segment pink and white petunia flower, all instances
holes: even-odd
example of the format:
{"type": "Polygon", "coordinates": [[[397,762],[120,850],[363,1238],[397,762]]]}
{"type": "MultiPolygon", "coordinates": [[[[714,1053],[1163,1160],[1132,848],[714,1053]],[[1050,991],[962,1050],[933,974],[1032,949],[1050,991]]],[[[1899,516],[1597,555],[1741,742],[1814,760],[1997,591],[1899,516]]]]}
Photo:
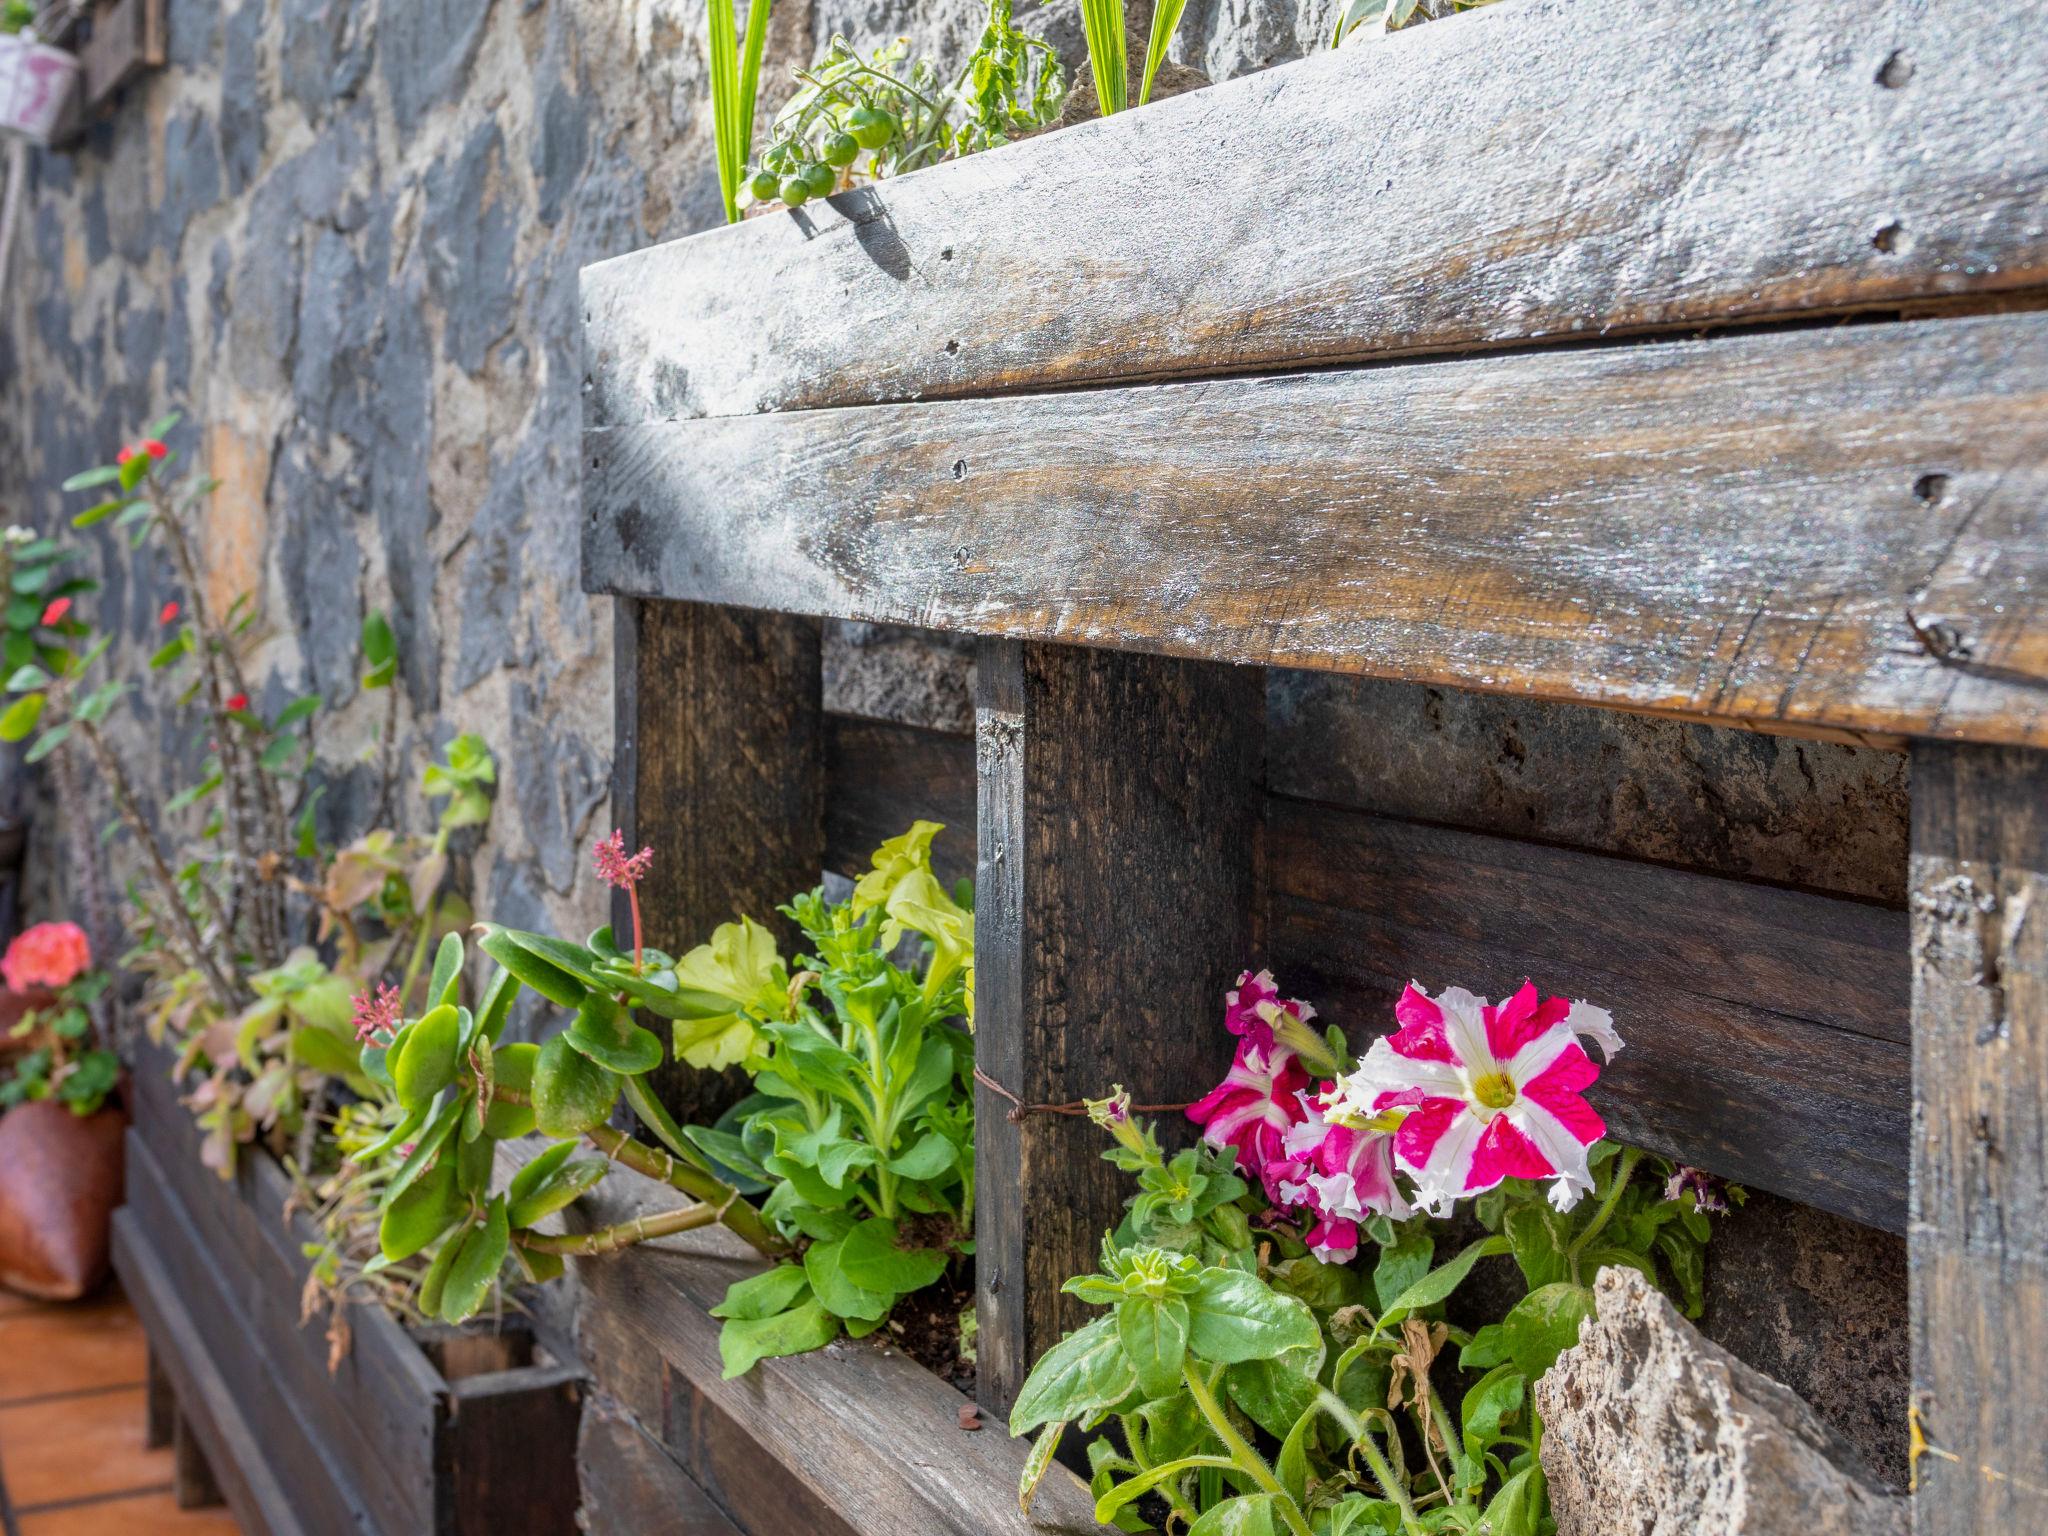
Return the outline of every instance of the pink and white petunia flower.
{"type": "Polygon", "coordinates": [[[1264,1180],[1266,1167],[1284,1158],[1284,1132],[1302,1117],[1300,1094],[1310,1086],[1309,1076],[1290,1049],[1247,1037],[1239,1046],[1232,1067],[1218,1086],[1186,1111],[1191,1120],[1204,1128],[1204,1139],[1217,1146],[1236,1148],[1240,1167],[1248,1176],[1264,1180]]]}
{"type": "Polygon", "coordinates": [[[1301,1058],[1307,1066],[1324,1075],[1334,1075],[1344,1065],[1336,1060],[1326,1039],[1309,1026],[1317,1011],[1303,999],[1282,1000],[1270,969],[1255,973],[1241,972],[1236,987],[1226,994],[1225,1026],[1233,1034],[1268,1048],[1278,1044],[1301,1058]]]}
{"type": "Polygon", "coordinates": [[[1593,1186],[1586,1151],[1606,1133],[1603,1120],[1582,1096],[1600,1071],[1577,1041],[1581,1032],[1601,1043],[1609,1058],[1621,1046],[1607,1011],[1557,998],[1540,1001],[1532,983],[1525,986],[1497,1007],[1461,988],[1447,988],[1434,1000],[1411,983],[1395,1007],[1401,1030],[1375,1041],[1356,1071],[1341,1080],[1328,1113],[1350,1124],[1381,1123],[1389,1113],[1402,1116],[1394,1138],[1395,1158],[1416,1181],[1421,1204],[1441,1216],[1461,1197],[1482,1193],[1510,1177],[1552,1180],[1551,1203],[1564,1211],[1593,1186]]]}
{"type": "Polygon", "coordinates": [[[1396,1183],[1393,1155],[1394,1137],[1382,1128],[1355,1128],[1325,1119],[1319,1096],[1304,1094],[1301,1101],[1307,1117],[1284,1133],[1285,1160],[1267,1165],[1268,1195],[1283,1207],[1310,1210],[1317,1218],[1304,1239],[1317,1258],[1327,1263],[1347,1263],[1356,1253],[1359,1224],[1374,1214],[1405,1220],[1413,1211],[1396,1183]]]}

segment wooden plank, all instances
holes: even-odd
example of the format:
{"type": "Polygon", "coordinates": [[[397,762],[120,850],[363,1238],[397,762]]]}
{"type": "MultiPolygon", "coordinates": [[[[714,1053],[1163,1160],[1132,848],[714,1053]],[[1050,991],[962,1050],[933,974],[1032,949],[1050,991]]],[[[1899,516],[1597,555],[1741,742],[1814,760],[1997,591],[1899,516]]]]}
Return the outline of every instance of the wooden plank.
{"type": "Polygon", "coordinates": [[[1960,8],[1908,0],[1807,0],[1790,7],[1643,6],[1636,0],[1528,0],[1350,47],[912,176],[586,268],[583,280],[590,423],[599,425],[1351,361],[1373,356],[1889,306],[1930,295],[2005,292],[2048,282],[2048,147],[2031,110],[2048,92],[2048,2],[1960,8]]]}
{"type": "Polygon", "coordinates": [[[86,107],[96,108],[145,70],[165,64],[163,0],[99,0],[92,13],[92,29],[81,50],[86,107]]]}
{"type": "MultiPolygon", "coordinates": [[[[734,1281],[762,1267],[750,1249],[719,1227],[646,1243],[596,1260],[569,1260],[585,1296],[581,1322],[583,1355],[599,1388],[627,1403],[649,1425],[665,1421],[663,1439],[741,1528],[760,1536],[848,1531],[867,1536],[1007,1536],[1095,1530],[1090,1496],[1077,1478],[1056,1466],[1048,1476],[1029,1520],[1016,1509],[1016,1488],[1029,1444],[990,1430],[967,1434],[957,1428],[963,1395],[880,1341],[842,1342],[805,1356],[765,1361],[741,1379],[724,1382],[717,1347],[718,1322],[707,1314],[734,1281]],[[674,1416],[694,1402],[744,1432],[753,1446],[743,1457],[734,1446],[721,1481],[713,1482],[693,1459],[692,1425],[674,1416]]],[[[577,1231],[673,1207],[675,1191],[616,1166],[601,1185],[564,1215],[577,1231]]],[[[499,1147],[501,1175],[537,1153],[546,1143],[533,1139],[499,1147]]]]}
{"type": "Polygon", "coordinates": [[[576,1463],[577,1430],[581,1412],[581,1372],[573,1367],[527,1366],[463,1377],[451,1383],[450,1408],[440,1442],[441,1475],[436,1479],[441,1504],[437,1528],[454,1536],[500,1536],[515,1530],[526,1536],[575,1536],[580,1499],[576,1463]]]}
{"type": "Polygon", "coordinates": [[[127,1148],[127,1207],[136,1217],[139,1236],[180,1294],[210,1359],[260,1433],[260,1454],[279,1480],[292,1488],[296,1507],[312,1530],[337,1536],[388,1536],[431,1528],[431,1509],[403,1499],[404,1465],[386,1470],[362,1459],[345,1428],[332,1388],[294,1368],[293,1352],[269,1306],[270,1296],[259,1280],[253,1293],[246,1275],[264,1276],[264,1266],[249,1264],[247,1249],[209,1241],[177,1197],[145,1140],[131,1130],[127,1148]]]}
{"type": "Polygon", "coordinates": [[[1904,1229],[1909,1075],[1905,914],[1868,904],[1465,832],[1449,831],[1276,798],[1269,802],[1267,840],[1272,958],[1287,990],[1306,996],[1360,1048],[1392,1023],[1391,1002],[1412,978],[1433,992],[1450,983],[1499,997],[1531,975],[1547,993],[1589,998],[1611,1009],[1628,1044],[1593,1094],[1617,1138],[1891,1231],[1904,1229]]]}
{"type": "MultiPolygon", "coordinates": [[[[977,746],[982,788],[976,918],[977,1068],[1027,1104],[1068,1102],[1128,1083],[1141,1101],[1190,1101],[1215,1084],[1229,1064],[1228,1036],[1192,1024],[1220,1014],[1220,996],[1253,949],[1259,772],[1263,742],[1263,679],[1256,671],[1066,647],[985,643],[978,658],[977,746]]],[[[1084,1118],[1045,1115],[1009,1120],[1010,1104],[984,1085],[977,1092],[978,1399],[994,1412],[1007,1412],[1033,1359],[1095,1312],[1059,1289],[1067,1276],[1089,1270],[1129,1193],[1128,1179],[1100,1159],[1105,1135],[1084,1118]]]]}
{"type": "Polygon", "coordinates": [[[146,1353],[145,1447],[153,1450],[168,1447],[173,1439],[176,1401],[170,1379],[154,1346],[149,1346],[146,1353]]]}
{"type": "Polygon", "coordinates": [[[626,1412],[597,1398],[583,1414],[578,1452],[586,1526],[594,1533],[618,1533],[661,1530],[683,1536],[750,1536],[734,1525],[665,1447],[626,1412]]]}
{"type": "Polygon", "coordinates": [[[351,1349],[331,1372],[323,1330],[300,1321],[299,1303],[309,1263],[299,1246],[314,1235],[301,1217],[286,1217],[290,1182],[263,1153],[246,1150],[237,1180],[225,1184],[198,1162],[199,1134],[167,1078],[168,1053],[140,1041],[134,1048],[135,1128],[145,1160],[129,1164],[152,1172],[207,1252],[234,1254],[238,1262],[219,1266],[216,1278],[258,1342],[220,1341],[225,1357],[253,1352],[266,1360],[265,1375],[289,1382],[293,1400],[344,1470],[341,1482],[366,1489],[377,1517],[391,1530],[421,1530],[432,1518],[435,1443],[445,1386],[402,1327],[381,1309],[361,1305],[350,1310],[351,1349]]]}
{"type": "MultiPolygon", "coordinates": [[[[621,603],[615,643],[614,814],[630,849],[651,844],[657,855],[639,893],[648,942],[679,955],[708,938],[715,926],[744,914],[782,930],[775,907],[816,884],[824,864],[822,693],[818,624],[809,620],[690,604],[621,603]]],[[[745,1088],[730,1075],[706,1074],[671,1061],[649,1076],[661,1098],[681,1119],[708,1122],[745,1088]]],[[[614,931],[631,933],[622,891],[614,901],[614,931]]]]}
{"type": "Polygon", "coordinates": [[[1927,1536],[2048,1530],[2048,1385],[2040,1369],[2040,1340],[2048,1335],[2048,754],[1927,745],[1914,752],[1912,870],[1914,1083],[1910,1263],[1916,1533],[1927,1536]]]}
{"type": "Polygon", "coordinates": [[[112,1217],[112,1258],[126,1296],[136,1310],[169,1376],[180,1410],[218,1474],[222,1492],[246,1536],[310,1536],[295,1504],[276,1480],[243,1411],[244,1401],[224,1380],[186,1310],[184,1298],[154,1256],[133,1210],[120,1208],[112,1217]]]}
{"type": "Polygon", "coordinates": [[[2048,742],[2048,674],[2038,641],[2048,617],[2048,314],[2016,314],[1064,394],[642,425],[586,434],[584,580],[592,588],[1243,662],[1286,664],[1779,728],[2048,742]]]}
{"type": "Polygon", "coordinates": [[[172,1427],[173,1477],[172,1487],[175,1506],[182,1511],[218,1506],[226,1502],[196,1433],[189,1420],[182,1415],[174,1415],[172,1427]]]}
{"type": "Polygon", "coordinates": [[[829,715],[825,719],[826,769],[825,828],[825,868],[854,878],[870,869],[872,853],[885,839],[901,835],[916,818],[938,821],[949,829],[933,843],[934,870],[948,885],[975,872],[976,780],[971,738],[890,722],[829,715]]]}

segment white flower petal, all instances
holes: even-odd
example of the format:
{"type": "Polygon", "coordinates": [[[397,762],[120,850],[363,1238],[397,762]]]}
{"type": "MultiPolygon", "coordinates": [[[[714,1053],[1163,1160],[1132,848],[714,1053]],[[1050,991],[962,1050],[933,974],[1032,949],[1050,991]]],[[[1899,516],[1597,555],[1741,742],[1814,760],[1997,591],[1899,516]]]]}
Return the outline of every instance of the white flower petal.
{"type": "Polygon", "coordinates": [[[1571,1005],[1563,1025],[1575,1034],[1591,1039],[1601,1047],[1604,1060],[1610,1062],[1623,1047],[1623,1042],[1614,1026],[1612,1016],[1608,1010],[1586,1002],[1574,1000],[1571,1005]]]}

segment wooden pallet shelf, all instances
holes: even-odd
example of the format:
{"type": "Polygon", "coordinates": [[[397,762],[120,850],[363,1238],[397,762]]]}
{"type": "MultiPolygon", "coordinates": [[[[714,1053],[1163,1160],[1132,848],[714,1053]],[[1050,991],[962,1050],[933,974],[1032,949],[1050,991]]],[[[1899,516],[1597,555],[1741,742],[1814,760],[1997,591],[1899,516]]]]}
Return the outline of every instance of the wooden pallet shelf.
{"type": "MultiPolygon", "coordinates": [[[[1215,1002],[1242,964],[1272,963],[1363,1041],[1409,975],[1501,992],[1526,975],[1613,1004],[1632,1043],[1596,1091],[1619,1135],[1910,1238],[1918,1397],[1922,1536],[2048,1527],[2048,1393],[1985,1345],[2048,1313],[2048,1004],[2035,910],[2048,879],[2040,748],[2048,745],[2048,147],[2030,105],[2048,92],[2048,0],[1959,13],[1906,0],[1648,11],[1632,0],[1521,0],[587,270],[585,275],[584,583],[619,598],[617,809],[630,838],[691,852],[646,905],[656,932],[696,935],[854,862],[915,814],[975,828],[978,1063],[1024,1101],[1067,1101],[1124,1081],[1163,1101],[1194,1096],[1222,1072],[1215,1002]],[[1309,668],[1910,751],[1915,821],[1907,901],[1888,905],[1397,816],[1268,770],[1265,667],[1309,668]],[[978,638],[974,740],[824,713],[820,624],[845,619],[914,625],[978,638]]],[[[978,1129],[981,1400],[1000,1410],[1039,1351],[1087,1313],[1056,1284],[1089,1262],[1124,1193],[1083,1125],[1006,1116],[984,1091],[978,1129]]],[[[697,1348],[681,1324],[634,1340],[675,1363],[697,1348]]],[[[602,1328],[649,1304],[624,1290],[600,1303],[602,1328]]]]}

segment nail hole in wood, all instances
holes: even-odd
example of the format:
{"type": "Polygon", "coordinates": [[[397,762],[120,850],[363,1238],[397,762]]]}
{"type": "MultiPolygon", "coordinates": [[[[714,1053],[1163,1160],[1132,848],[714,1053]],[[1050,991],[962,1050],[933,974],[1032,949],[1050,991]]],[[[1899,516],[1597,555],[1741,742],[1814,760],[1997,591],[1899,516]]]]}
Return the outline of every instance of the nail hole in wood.
{"type": "Polygon", "coordinates": [[[1920,476],[1914,483],[1914,494],[1919,500],[1930,505],[1938,504],[1945,496],[1949,483],[1949,476],[1942,473],[1930,473],[1920,476]]]}
{"type": "Polygon", "coordinates": [[[1879,251],[1888,254],[1901,254],[1910,248],[1910,239],[1899,222],[1890,222],[1881,226],[1872,236],[1872,244],[1879,251]]]}
{"type": "Polygon", "coordinates": [[[941,256],[941,261],[952,261],[954,254],[953,248],[947,247],[942,249],[941,256]]]}
{"type": "Polygon", "coordinates": [[[1913,76],[1914,66],[1902,51],[1894,51],[1884,62],[1875,77],[1878,84],[1888,89],[1899,89],[1906,85],[1913,76]]]}
{"type": "Polygon", "coordinates": [[[949,354],[956,354],[959,350],[959,343],[956,338],[947,342],[945,349],[949,354]]]}
{"type": "Polygon", "coordinates": [[[965,460],[955,460],[952,471],[955,481],[964,479],[966,471],[965,460]]]}

